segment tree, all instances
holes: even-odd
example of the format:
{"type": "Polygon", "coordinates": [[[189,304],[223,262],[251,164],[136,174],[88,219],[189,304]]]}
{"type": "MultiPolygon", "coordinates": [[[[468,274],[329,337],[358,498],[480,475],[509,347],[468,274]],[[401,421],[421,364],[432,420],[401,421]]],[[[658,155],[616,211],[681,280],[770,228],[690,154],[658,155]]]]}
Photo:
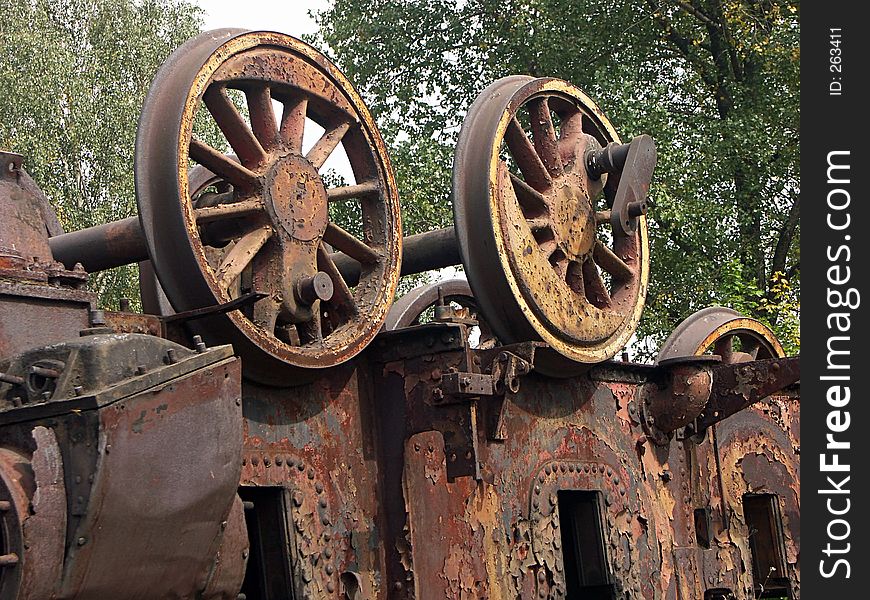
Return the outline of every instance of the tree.
{"type": "Polygon", "coordinates": [[[560,0],[337,0],[317,17],[321,30],[314,44],[330,48],[338,63],[362,89],[389,140],[402,196],[406,234],[449,224],[450,159],[463,115],[477,93],[496,78],[515,73],[565,78],[583,88],[599,103],[626,140],[640,133],[652,133],[660,152],[651,198],[652,279],[639,334],[649,355],[681,319],[700,308],[719,302],[770,323],[790,352],[797,351],[800,277],[799,246],[799,3],[787,0],[628,0],[624,2],[560,0]]]}
{"type": "MultiPolygon", "coordinates": [[[[135,137],[141,106],[155,72],[166,57],[187,39],[201,30],[200,9],[189,3],[172,0],[0,0],[0,147],[24,154],[25,166],[55,206],[65,230],[80,229],[137,214],[133,178],[135,137]]],[[[104,306],[116,306],[120,297],[139,298],[135,265],[91,276],[91,288],[99,292],[104,306]]]]}

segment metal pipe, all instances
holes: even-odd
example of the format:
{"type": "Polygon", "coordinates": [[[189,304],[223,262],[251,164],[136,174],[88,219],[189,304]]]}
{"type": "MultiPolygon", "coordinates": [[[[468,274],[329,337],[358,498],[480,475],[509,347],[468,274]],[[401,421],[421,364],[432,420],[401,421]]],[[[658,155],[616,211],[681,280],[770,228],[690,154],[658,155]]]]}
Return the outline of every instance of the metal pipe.
{"type": "MultiPolygon", "coordinates": [[[[149,259],[145,238],[137,216],[53,237],[48,241],[55,259],[71,270],[76,263],[81,263],[87,272],[100,271],[149,259]]],[[[415,274],[462,263],[454,227],[449,227],[403,238],[403,258],[401,275],[415,274]]],[[[357,285],[360,277],[360,263],[341,252],[330,255],[349,286],[357,285]]]]}
{"type": "Polygon", "coordinates": [[[81,263],[87,272],[101,271],[149,259],[146,242],[137,216],[125,219],[81,230],[63,234],[50,238],[49,243],[54,259],[64,264],[68,269],[72,269],[76,263],[81,263]]]}
{"type": "MultiPolygon", "coordinates": [[[[456,265],[462,263],[456,234],[454,227],[449,227],[403,238],[402,247],[403,255],[401,269],[401,276],[409,275],[456,265]]],[[[342,253],[332,253],[331,257],[347,283],[351,287],[359,283],[361,264],[342,253]]]]}

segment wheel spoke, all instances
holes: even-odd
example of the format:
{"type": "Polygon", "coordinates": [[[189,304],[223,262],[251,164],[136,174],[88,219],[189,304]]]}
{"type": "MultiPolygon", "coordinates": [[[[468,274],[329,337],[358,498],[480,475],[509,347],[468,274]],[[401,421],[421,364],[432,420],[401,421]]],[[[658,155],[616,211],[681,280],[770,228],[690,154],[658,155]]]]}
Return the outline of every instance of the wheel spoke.
{"type": "Polygon", "coordinates": [[[329,223],[323,236],[324,241],[354,259],[363,264],[375,264],[379,262],[381,257],[376,251],[334,223],[329,223]]]}
{"type": "Polygon", "coordinates": [[[316,169],[320,169],[332,153],[341,142],[344,136],[350,128],[350,123],[344,122],[325,130],[325,132],[305,156],[316,169]]]}
{"type": "Polygon", "coordinates": [[[733,343],[734,335],[727,335],[715,341],[714,346],[713,353],[721,357],[722,363],[728,363],[732,362],[733,350],[733,343]]]}
{"type": "Polygon", "coordinates": [[[610,223],[611,215],[611,210],[602,210],[600,211],[596,211],[595,216],[596,225],[602,225],[600,224],[610,223]]]}
{"type": "Polygon", "coordinates": [[[253,307],[252,321],[258,326],[266,330],[269,334],[274,335],[277,323],[277,318],[280,311],[280,302],[276,302],[271,295],[256,302],[253,307]]]}
{"type": "Polygon", "coordinates": [[[204,166],[214,173],[220,176],[239,188],[248,188],[253,187],[257,180],[257,175],[242,165],[193,137],[190,144],[189,153],[190,158],[204,166]]]}
{"type": "Polygon", "coordinates": [[[320,301],[316,301],[312,306],[312,310],[314,315],[312,320],[307,322],[299,323],[296,326],[300,339],[300,343],[304,345],[309,343],[322,341],[323,337],[321,322],[320,301]]]}
{"type": "Polygon", "coordinates": [[[546,231],[551,229],[551,223],[548,217],[539,217],[537,218],[527,219],[527,222],[533,234],[536,233],[546,231]]]}
{"type": "Polygon", "coordinates": [[[350,199],[359,198],[377,193],[381,190],[378,180],[373,180],[364,183],[353,185],[329,189],[327,192],[328,201],[342,201],[350,199]]]}
{"type": "Polygon", "coordinates": [[[583,134],[583,125],[584,117],[581,111],[577,110],[567,115],[561,115],[560,135],[558,141],[559,153],[564,164],[572,162],[576,159],[575,155],[579,139],[583,134]]]}
{"type": "Polygon", "coordinates": [[[266,160],[266,153],[251,129],[230,99],[224,87],[213,85],[204,94],[203,101],[236,154],[244,166],[251,166],[259,164],[266,160]]]}
{"type": "Polygon", "coordinates": [[[567,263],[564,274],[564,278],[569,288],[576,293],[582,295],[586,294],[581,265],[575,261],[571,261],[567,263]]]}
{"type": "Polygon", "coordinates": [[[277,123],[272,103],[271,90],[269,86],[258,86],[251,89],[245,90],[252,130],[264,149],[273,150],[280,145],[277,123]]]}
{"type": "Polygon", "coordinates": [[[633,277],[633,272],[629,266],[608,247],[599,240],[596,240],[595,246],[593,250],[593,260],[606,271],[613,276],[614,279],[622,281],[629,280],[633,277]]]}
{"type": "Polygon", "coordinates": [[[553,177],[562,174],[563,168],[549,105],[547,98],[537,98],[530,101],[528,105],[534,145],[538,155],[548,171],[553,177]]]}
{"type": "Polygon", "coordinates": [[[585,294],[590,303],[599,308],[609,307],[611,304],[611,298],[607,286],[593,260],[586,260],[582,266],[582,270],[585,288],[585,294]]]}
{"type": "Polygon", "coordinates": [[[539,191],[549,188],[551,184],[551,179],[547,170],[532,143],[520,124],[514,116],[509,123],[505,135],[505,140],[512,155],[528,184],[539,191]]]}
{"type": "Polygon", "coordinates": [[[317,255],[318,270],[325,272],[332,279],[334,290],[332,298],[326,303],[330,308],[329,313],[337,313],[343,317],[345,321],[350,319],[358,314],[358,308],[354,299],[353,295],[332,259],[323,244],[319,244],[317,255]]]}
{"type": "Polygon", "coordinates": [[[761,343],[757,338],[753,337],[745,338],[741,338],[742,346],[742,351],[750,355],[754,361],[758,358],[759,352],[761,348],[761,343]]]}
{"type": "Polygon", "coordinates": [[[194,216],[198,224],[200,225],[214,221],[231,218],[243,217],[261,213],[264,207],[261,201],[255,199],[253,200],[247,200],[234,203],[222,204],[194,209],[194,216]]]}
{"type": "Polygon", "coordinates": [[[285,103],[283,111],[280,129],[280,136],[287,148],[296,154],[301,154],[305,122],[307,111],[307,98],[303,96],[290,102],[285,103]]]}
{"type": "Polygon", "coordinates": [[[273,230],[267,226],[256,230],[249,233],[237,241],[233,248],[225,256],[216,274],[220,285],[222,289],[227,289],[242,272],[273,234],[273,230]]]}
{"type": "Polygon", "coordinates": [[[545,197],[527,183],[514,174],[510,172],[510,178],[515,194],[520,205],[528,215],[538,215],[547,212],[548,208],[545,197]]]}

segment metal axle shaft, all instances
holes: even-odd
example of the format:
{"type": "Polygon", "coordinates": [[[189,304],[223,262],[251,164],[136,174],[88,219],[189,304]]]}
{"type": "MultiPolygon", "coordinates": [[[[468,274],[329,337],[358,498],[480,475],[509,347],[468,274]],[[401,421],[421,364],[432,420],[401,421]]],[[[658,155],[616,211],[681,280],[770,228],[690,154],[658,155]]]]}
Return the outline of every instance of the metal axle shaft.
{"type": "MultiPolygon", "coordinates": [[[[87,272],[101,271],[149,259],[147,247],[138,216],[52,237],[48,242],[54,257],[69,268],[80,262],[87,272]]],[[[462,263],[454,227],[449,227],[403,238],[403,250],[402,275],[414,274],[462,263]]],[[[361,264],[343,253],[336,253],[331,256],[348,285],[353,286],[359,283],[361,264]]]]}

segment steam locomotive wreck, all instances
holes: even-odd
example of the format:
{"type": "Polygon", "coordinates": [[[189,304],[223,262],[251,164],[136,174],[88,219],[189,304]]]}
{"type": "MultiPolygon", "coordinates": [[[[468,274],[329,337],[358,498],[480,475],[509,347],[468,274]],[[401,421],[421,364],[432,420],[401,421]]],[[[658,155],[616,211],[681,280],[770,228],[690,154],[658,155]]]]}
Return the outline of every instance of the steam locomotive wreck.
{"type": "Polygon", "coordinates": [[[687,317],[661,348],[655,365],[612,360],[631,339],[642,313],[650,269],[645,204],[657,155],[649,135],[622,144],[607,118],[586,95],[567,81],[516,76],[495,81],[470,108],[456,148],[453,185],[455,227],[402,238],[398,196],[386,148],[365,105],[346,78],[320,52],[285,34],[227,29],[204,33],[179,48],[157,73],[140,115],[135,168],[139,217],[66,234],[16,154],[0,152],[0,600],[89,599],[483,598],[696,599],[799,598],[799,358],[787,356],[765,325],[718,306],[687,317]],[[100,308],[86,286],[88,273],[139,262],[143,314],[100,308]],[[400,276],[462,263],[469,280],[426,285],[393,302],[400,276]],[[331,188],[320,173],[327,158],[340,148],[347,156],[354,180],[331,188]],[[202,119],[212,119],[226,139],[225,147],[212,146],[196,135],[202,119]],[[336,222],[337,205],[357,220],[336,222]]]}

